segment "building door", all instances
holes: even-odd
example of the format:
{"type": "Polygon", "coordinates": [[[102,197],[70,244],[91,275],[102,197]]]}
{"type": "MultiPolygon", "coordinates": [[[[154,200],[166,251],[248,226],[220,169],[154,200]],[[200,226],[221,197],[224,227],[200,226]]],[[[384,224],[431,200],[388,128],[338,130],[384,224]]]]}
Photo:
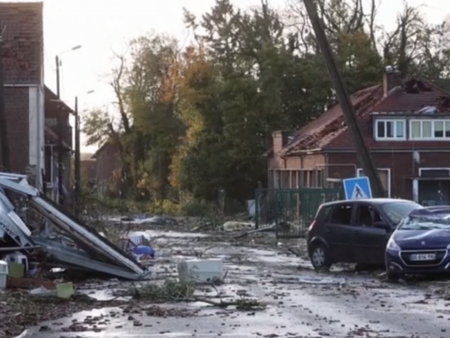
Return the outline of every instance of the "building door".
{"type": "Polygon", "coordinates": [[[419,181],[419,203],[424,206],[428,206],[449,205],[450,185],[450,181],[419,181]]]}

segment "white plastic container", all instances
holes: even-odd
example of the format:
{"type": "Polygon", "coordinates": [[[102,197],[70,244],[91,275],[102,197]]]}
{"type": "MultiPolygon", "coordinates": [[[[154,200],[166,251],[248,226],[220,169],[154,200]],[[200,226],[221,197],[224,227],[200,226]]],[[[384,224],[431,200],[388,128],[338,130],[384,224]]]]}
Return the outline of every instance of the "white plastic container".
{"type": "Polygon", "coordinates": [[[222,281],[223,275],[223,263],[221,259],[212,259],[208,260],[188,260],[182,261],[178,263],[177,267],[179,278],[181,282],[208,283],[210,283],[217,279],[222,281]]]}
{"type": "Polygon", "coordinates": [[[2,290],[6,289],[8,272],[8,264],[6,261],[0,260],[0,290],[2,290]]]}
{"type": "Polygon", "coordinates": [[[29,269],[29,265],[27,256],[19,252],[14,253],[10,254],[4,256],[4,258],[7,262],[8,263],[15,263],[24,265],[24,273],[27,274],[29,269]]]}

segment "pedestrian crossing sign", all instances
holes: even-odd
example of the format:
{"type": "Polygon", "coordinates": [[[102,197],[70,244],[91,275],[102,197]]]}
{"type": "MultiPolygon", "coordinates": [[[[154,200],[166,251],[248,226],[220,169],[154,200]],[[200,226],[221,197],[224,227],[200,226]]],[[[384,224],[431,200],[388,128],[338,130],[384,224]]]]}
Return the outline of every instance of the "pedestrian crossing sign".
{"type": "Polygon", "coordinates": [[[343,182],[344,190],[346,199],[350,200],[359,199],[368,199],[372,198],[371,188],[369,179],[366,177],[355,177],[357,178],[344,179],[343,182]]]}

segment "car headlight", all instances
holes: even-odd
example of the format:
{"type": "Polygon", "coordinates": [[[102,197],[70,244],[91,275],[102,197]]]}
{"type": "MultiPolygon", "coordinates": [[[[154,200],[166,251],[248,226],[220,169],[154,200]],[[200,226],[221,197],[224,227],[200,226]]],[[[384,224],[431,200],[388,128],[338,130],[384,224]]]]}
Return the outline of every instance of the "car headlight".
{"type": "Polygon", "coordinates": [[[400,248],[392,237],[391,237],[389,241],[388,240],[387,249],[390,250],[394,251],[398,251],[402,250],[400,248]]]}

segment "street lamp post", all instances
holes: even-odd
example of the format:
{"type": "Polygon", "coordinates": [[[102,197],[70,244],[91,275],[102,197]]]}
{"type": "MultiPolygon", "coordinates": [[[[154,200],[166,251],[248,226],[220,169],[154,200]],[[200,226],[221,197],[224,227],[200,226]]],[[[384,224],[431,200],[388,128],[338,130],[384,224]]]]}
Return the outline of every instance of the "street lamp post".
{"type": "Polygon", "coordinates": [[[60,55],[65,53],[77,50],[83,47],[81,45],[77,45],[69,49],[64,51],[55,56],[56,70],[56,84],[57,96],[59,100],[60,98],[60,70],[61,64],[60,55]]]}
{"type": "MultiPolygon", "coordinates": [[[[81,156],[80,133],[81,132],[80,127],[80,120],[78,106],[78,95],[75,98],[75,106],[74,110],[75,118],[75,162],[74,164],[75,168],[75,202],[78,202],[81,195],[81,170],[80,166],[81,156]]],[[[90,94],[94,92],[94,90],[90,90],[85,94],[90,94]]],[[[75,213],[77,214],[79,208],[75,207],[75,213]]]]}
{"type": "MultiPolygon", "coordinates": [[[[63,117],[62,114],[58,113],[58,139],[59,137],[58,146],[58,190],[59,204],[64,205],[63,188],[64,167],[63,160],[63,154],[64,150],[63,143],[63,139],[65,134],[63,117]]],[[[77,45],[68,50],[64,51],[55,56],[56,70],[56,74],[57,98],[60,99],[60,71],[61,61],[59,56],[64,53],[77,50],[81,48],[81,45],[77,45]]]]}

